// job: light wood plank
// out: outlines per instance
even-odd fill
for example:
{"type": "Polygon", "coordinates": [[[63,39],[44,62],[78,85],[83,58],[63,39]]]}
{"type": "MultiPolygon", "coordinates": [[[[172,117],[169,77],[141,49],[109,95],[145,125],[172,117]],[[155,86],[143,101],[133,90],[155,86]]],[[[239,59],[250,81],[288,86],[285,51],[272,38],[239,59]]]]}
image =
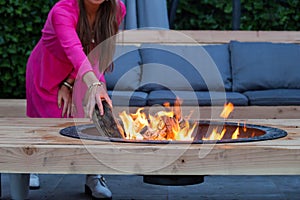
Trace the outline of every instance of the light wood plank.
{"type": "MultiPolygon", "coordinates": [[[[230,115],[230,119],[300,119],[300,106],[236,106],[233,113],[230,115]]],[[[22,118],[26,117],[26,99],[0,99],[0,118],[22,118]]],[[[184,115],[188,115],[192,111],[194,114],[191,116],[197,119],[201,116],[201,118],[206,118],[217,117],[216,114],[222,112],[222,107],[217,107],[203,106],[199,107],[191,106],[182,107],[184,115]]],[[[137,109],[137,107],[130,107],[130,108],[122,106],[114,106],[114,112],[116,116],[125,109],[131,112],[135,112],[137,109]]],[[[145,110],[149,110],[154,109],[154,107],[145,107],[145,110]]]]}
{"type": "Polygon", "coordinates": [[[271,42],[294,43],[300,43],[300,31],[230,31],[208,30],[182,30],[178,31],[172,30],[130,30],[121,32],[117,37],[117,42],[121,44],[129,44],[152,43],[159,43],[182,44],[196,44],[227,43],[231,40],[246,41],[262,41],[271,42]]]}
{"type": "MultiPolygon", "coordinates": [[[[74,124],[73,119],[56,119],[2,118],[0,121],[0,154],[1,160],[0,171],[13,173],[26,172],[51,173],[94,173],[117,174],[175,174],[236,175],[275,175],[284,174],[289,175],[296,174],[300,174],[300,120],[277,120],[273,119],[267,120],[248,120],[247,123],[261,124],[281,128],[289,132],[288,136],[281,139],[258,142],[221,144],[214,145],[206,144],[194,144],[190,145],[176,144],[167,145],[149,144],[114,143],[108,142],[80,140],[64,137],[57,132],[62,128],[74,124]]],[[[83,124],[90,123],[88,119],[83,119],[75,124],[83,124]]]]}
{"type": "Polygon", "coordinates": [[[24,99],[0,99],[0,118],[7,117],[26,117],[26,100],[24,99]]]}

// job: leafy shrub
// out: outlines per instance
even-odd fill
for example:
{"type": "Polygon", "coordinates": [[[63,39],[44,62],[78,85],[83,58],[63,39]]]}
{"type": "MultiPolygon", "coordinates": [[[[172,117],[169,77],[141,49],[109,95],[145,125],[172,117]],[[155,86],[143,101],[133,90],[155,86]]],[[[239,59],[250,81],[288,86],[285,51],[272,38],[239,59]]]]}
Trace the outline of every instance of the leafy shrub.
{"type": "Polygon", "coordinates": [[[277,0],[269,1],[265,0],[261,1],[252,1],[242,0],[242,6],[241,29],[244,30],[280,30],[278,31],[285,30],[299,30],[300,26],[299,21],[300,18],[299,14],[300,10],[300,1],[296,0],[277,0]]]}
{"type": "Polygon", "coordinates": [[[26,63],[29,55],[34,46],[38,41],[41,35],[41,30],[50,8],[51,8],[55,1],[33,1],[27,0],[23,1],[17,0],[0,0],[0,18],[1,16],[0,25],[0,88],[1,86],[0,98],[25,98],[25,79],[26,63]]]}
{"type": "MultiPolygon", "coordinates": [[[[300,30],[299,18],[300,6],[300,1],[296,0],[255,0],[251,1],[245,0],[241,0],[241,21],[240,30],[300,30]]],[[[189,0],[180,0],[179,3],[174,24],[176,30],[232,30],[232,0],[189,0]]]]}

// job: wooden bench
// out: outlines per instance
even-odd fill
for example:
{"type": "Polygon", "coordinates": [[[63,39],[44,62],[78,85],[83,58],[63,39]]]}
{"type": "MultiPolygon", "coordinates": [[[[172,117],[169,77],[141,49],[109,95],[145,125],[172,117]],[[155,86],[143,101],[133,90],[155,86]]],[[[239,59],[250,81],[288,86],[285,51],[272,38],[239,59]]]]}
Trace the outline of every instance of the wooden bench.
{"type": "Polygon", "coordinates": [[[217,44],[228,43],[232,40],[247,42],[270,42],[293,43],[300,43],[300,35],[299,31],[213,31],[209,30],[205,31],[191,30],[173,31],[167,30],[144,30],[132,31],[128,30],[120,33],[117,38],[117,42],[121,44],[134,44],[147,43],[180,44],[217,44]]]}
{"type": "MultiPolygon", "coordinates": [[[[87,119],[35,119],[27,118],[25,114],[26,103],[24,99],[0,99],[0,154],[1,158],[0,173],[50,173],[81,174],[94,173],[111,174],[196,175],[289,175],[300,174],[300,121],[299,106],[282,106],[274,107],[262,106],[236,107],[230,119],[236,122],[243,118],[243,122],[270,126],[280,128],[288,132],[288,136],[280,139],[249,143],[238,143],[213,145],[205,144],[182,145],[176,144],[172,145],[117,143],[82,140],[64,137],[59,134],[60,130],[68,126],[92,123],[87,119]]],[[[295,31],[288,32],[264,31],[183,31],[176,33],[174,37],[170,37],[167,31],[141,31],[127,31],[118,36],[118,43],[135,44],[145,42],[170,43],[178,44],[199,42],[204,44],[219,43],[225,43],[233,39],[241,41],[266,41],[296,43],[300,43],[300,33],[295,31]]],[[[209,116],[212,107],[200,107],[203,119],[209,116]]],[[[117,112],[123,108],[116,108],[117,112]]],[[[187,111],[191,108],[182,108],[187,111]]]]}
{"type": "MultiPolygon", "coordinates": [[[[236,106],[233,113],[230,115],[230,119],[300,119],[300,106],[240,106],[238,107],[236,106]]],[[[26,99],[0,99],[0,118],[26,118],[26,99]]],[[[206,106],[200,107],[201,113],[201,118],[209,118],[211,114],[212,107],[206,106]]],[[[188,113],[194,107],[183,107],[183,112],[188,113]]],[[[115,113],[121,112],[125,108],[121,107],[115,107],[115,113]]],[[[221,110],[223,107],[218,107],[215,109],[221,110]]],[[[132,108],[132,110],[136,110],[138,108],[132,108]]]]}

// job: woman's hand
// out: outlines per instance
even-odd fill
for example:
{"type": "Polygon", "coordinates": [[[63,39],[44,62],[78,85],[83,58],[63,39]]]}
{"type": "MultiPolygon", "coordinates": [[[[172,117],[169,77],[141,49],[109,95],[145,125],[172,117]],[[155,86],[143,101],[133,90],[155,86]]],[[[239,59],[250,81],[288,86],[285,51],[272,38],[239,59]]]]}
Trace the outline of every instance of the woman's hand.
{"type": "Polygon", "coordinates": [[[61,110],[61,108],[63,104],[62,113],[62,117],[64,117],[66,113],[66,116],[67,118],[71,116],[72,102],[72,90],[66,86],[64,85],[62,85],[59,90],[58,93],[58,106],[61,110]]]}
{"type": "Polygon", "coordinates": [[[92,115],[96,104],[97,104],[101,115],[105,114],[104,113],[103,105],[102,104],[102,100],[105,100],[112,108],[112,102],[108,95],[105,83],[99,81],[94,72],[90,71],[83,75],[83,80],[89,89],[88,90],[84,100],[86,107],[86,112],[89,118],[92,119],[92,115]]]}
{"type": "Polygon", "coordinates": [[[101,115],[105,114],[104,113],[103,104],[102,105],[102,100],[105,100],[112,108],[112,102],[109,96],[108,95],[105,84],[101,82],[96,82],[92,84],[91,84],[88,91],[87,108],[88,115],[90,119],[92,119],[92,115],[96,104],[97,104],[101,115]]]}

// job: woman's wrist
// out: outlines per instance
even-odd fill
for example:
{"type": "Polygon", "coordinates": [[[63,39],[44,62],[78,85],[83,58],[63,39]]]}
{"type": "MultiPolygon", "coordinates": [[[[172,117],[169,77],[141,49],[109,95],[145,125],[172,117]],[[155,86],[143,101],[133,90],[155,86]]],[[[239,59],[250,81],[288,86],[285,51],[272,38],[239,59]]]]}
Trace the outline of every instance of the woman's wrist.
{"type": "Polygon", "coordinates": [[[90,85],[89,85],[88,89],[89,91],[95,87],[102,87],[103,85],[103,83],[99,81],[97,81],[95,82],[90,85]]]}
{"type": "Polygon", "coordinates": [[[66,81],[63,81],[62,83],[62,87],[63,86],[67,87],[70,91],[73,89],[73,84],[70,83],[66,81]]]}
{"type": "Polygon", "coordinates": [[[73,90],[73,87],[75,80],[71,78],[67,78],[61,83],[60,87],[61,85],[61,87],[64,86],[71,91],[73,90]]]}
{"type": "Polygon", "coordinates": [[[73,86],[75,81],[75,79],[69,78],[68,78],[63,81],[65,81],[71,85],[73,86]]]}
{"type": "Polygon", "coordinates": [[[103,84],[103,82],[100,82],[97,78],[95,74],[91,71],[87,72],[83,77],[83,81],[84,81],[86,85],[89,90],[96,86],[102,86],[103,84]]]}

